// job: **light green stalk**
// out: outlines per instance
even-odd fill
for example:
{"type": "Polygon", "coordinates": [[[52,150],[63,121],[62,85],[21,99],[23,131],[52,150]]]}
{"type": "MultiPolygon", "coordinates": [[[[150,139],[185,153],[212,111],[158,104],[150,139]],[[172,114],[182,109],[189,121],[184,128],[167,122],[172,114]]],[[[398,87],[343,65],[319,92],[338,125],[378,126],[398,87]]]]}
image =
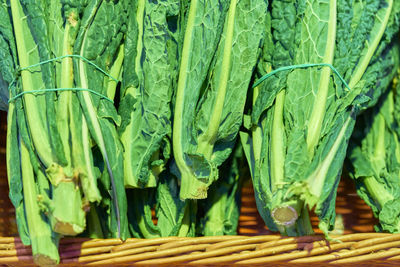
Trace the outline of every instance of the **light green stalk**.
{"type": "MultiPolygon", "coordinates": [[[[115,204],[116,219],[117,221],[118,235],[119,237],[121,233],[120,218],[120,214],[115,184],[113,175],[108,156],[106,149],[105,141],[103,137],[99,121],[97,115],[96,110],[91,99],[89,92],[81,91],[84,101],[85,105],[87,106],[87,110],[94,132],[93,134],[99,148],[104,158],[106,165],[107,170],[109,174],[112,188],[112,198],[115,204]]],[[[79,64],[79,73],[81,85],[84,88],[89,88],[88,83],[85,65],[87,63],[80,59],[79,64]]],[[[87,32],[86,32],[82,42],[83,44],[81,48],[81,57],[84,54],[87,35],[87,32]]],[[[84,127],[87,121],[83,120],[83,125],[84,127]]]]}
{"type": "Polygon", "coordinates": [[[349,86],[352,90],[360,80],[364,74],[368,66],[373,55],[381,40],[387,26],[393,6],[393,0],[387,0],[387,5],[383,12],[385,12],[384,17],[379,20],[380,23],[371,31],[376,32],[373,39],[368,41],[369,45],[367,50],[360,59],[356,69],[355,73],[352,74],[351,79],[349,83],[349,86]]]}
{"type": "MultiPolygon", "coordinates": [[[[66,158],[68,163],[68,167],[71,168],[71,156],[69,138],[69,116],[70,112],[69,103],[71,100],[72,91],[65,91],[60,94],[58,99],[57,124],[66,158]]],[[[61,69],[60,88],[72,88],[73,86],[72,58],[67,57],[62,59],[61,64],[61,69]]],[[[62,55],[72,54],[69,42],[70,28],[69,22],[65,27],[63,38],[62,55]]]]}
{"type": "MultiPolygon", "coordinates": [[[[23,95],[24,105],[26,109],[25,115],[27,119],[32,140],[36,149],[36,152],[45,166],[50,166],[53,162],[53,154],[50,145],[50,141],[46,125],[45,112],[42,112],[43,108],[46,107],[44,96],[36,96],[32,94],[27,94],[23,95]]],[[[24,68],[37,63],[40,62],[37,46],[29,30],[27,19],[18,0],[10,0],[13,21],[14,31],[18,55],[18,59],[20,68],[24,68]]],[[[24,91],[30,91],[44,88],[43,82],[41,78],[40,67],[36,67],[28,70],[21,71],[22,87],[24,91]],[[38,71],[35,73],[32,71],[38,71]]]]}
{"type": "Polygon", "coordinates": [[[381,183],[380,183],[373,177],[364,177],[366,178],[362,178],[362,183],[363,182],[367,190],[371,196],[378,206],[377,208],[381,211],[386,202],[393,200],[393,195],[388,192],[381,183]]]}
{"type": "Polygon", "coordinates": [[[188,198],[205,198],[206,196],[207,184],[197,179],[193,172],[186,163],[185,161],[183,149],[181,142],[183,142],[182,133],[183,129],[182,128],[183,124],[180,122],[183,120],[185,87],[188,79],[188,72],[187,72],[189,65],[190,54],[192,50],[193,43],[193,39],[192,37],[195,25],[196,12],[198,4],[198,0],[193,0],[190,4],[186,28],[185,36],[183,44],[179,76],[177,87],[175,106],[174,121],[175,122],[173,129],[173,151],[175,160],[181,174],[181,198],[185,199],[188,198]],[[193,194],[186,192],[191,192],[193,187],[199,190],[193,194]]]}
{"type": "Polygon", "coordinates": [[[187,202],[184,209],[184,217],[183,217],[181,226],[178,232],[177,236],[182,237],[187,237],[190,229],[191,219],[191,214],[196,214],[197,211],[197,200],[186,200],[187,202]],[[193,208],[196,209],[195,211],[189,209],[193,208]]]}
{"type": "MultiPolygon", "coordinates": [[[[78,177],[72,177],[73,173],[70,170],[68,177],[61,176],[53,185],[53,198],[54,208],[52,216],[57,220],[51,223],[53,230],[61,234],[74,236],[84,231],[86,223],[85,214],[83,210],[83,206],[80,189],[78,185],[78,177]],[[65,199],[69,199],[68,204],[69,208],[66,208],[65,199]]],[[[59,98],[57,122],[64,150],[68,165],[63,168],[59,168],[60,172],[63,172],[66,167],[69,171],[72,167],[71,154],[70,131],[69,125],[74,122],[70,120],[71,112],[72,91],[66,91],[61,93],[59,98]]],[[[73,88],[73,65],[72,58],[67,57],[62,59],[61,67],[60,88],[73,88]]],[[[62,55],[67,55],[72,54],[72,48],[70,45],[70,25],[67,21],[64,32],[63,38],[62,55]]],[[[57,177],[57,173],[53,176],[57,177]]]]}
{"type": "MultiPolygon", "coordinates": [[[[98,121],[97,114],[95,111],[97,109],[95,109],[91,99],[90,93],[85,91],[80,92],[82,93],[85,103],[86,104],[90,119],[93,125],[95,132],[94,134],[99,143],[98,145],[101,152],[104,155],[106,163],[109,165],[109,162],[108,157],[106,151],[105,142],[102,134],[100,125],[98,121]]],[[[80,79],[82,88],[89,88],[86,71],[86,67],[85,66],[86,62],[82,60],[79,61],[80,79]]],[[[82,57],[85,50],[86,32],[84,39],[82,43],[83,43],[81,50],[82,57]]]]}
{"type": "MultiPolygon", "coordinates": [[[[317,94],[314,101],[314,104],[311,116],[308,122],[307,144],[309,156],[312,157],[315,149],[320,139],[320,135],[326,110],[326,105],[328,96],[331,70],[329,67],[324,67],[321,72],[317,94]]],[[[330,0],[328,29],[327,38],[327,42],[323,59],[323,63],[333,64],[333,61],[335,48],[336,34],[337,17],[336,6],[336,0],[330,0]]]]}
{"type": "MultiPolygon", "coordinates": [[[[262,141],[263,135],[262,137],[263,129],[265,126],[266,128],[265,121],[265,120],[261,122],[261,125],[256,126],[258,127],[253,127],[252,132],[252,143],[253,147],[254,161],[257,163],[259,163],[261,159],[262,141]]],[[[253,97],[252,102],[253,106],[255,105],[260,92],[260,85],[253,88],[253,97]]],[[[271,72],[271,66],[270,64],[266,64],[265,69],[267,73],[271,72]]]]}
{"type": "MultiPolygon", "coordinates": [[[[374,119],[374,124],[377,124],[378,131],[374,138],[374,146],[371,164],[377,166],[376,170],[380,170],[385,167],[386,153],[385,135],[386,125],[385,119],[381,113],[378,113],[374,119]]],[[[362,179],[367,190],[371,195],[372,198],[378,203],[378,208],[380,211],[387,201],[393,200],[393,195],[388,192],[381,183],[380,183],[373,177],[369,176],[362,179]]],[[[392,101],[393,105],[393,92],[390,92],[388,96],[388,101],[392,101]]]]}
{"type": "MultiPolygon", "coordinates": [[[[260,161],[261,156],[262,140],[262,126],[264,125],[260,125],[258,126],[253,128],[252,133],[253,148],[254,154],[254,161],[257,163],[261,162],[260,161]]],[[[256,102],[256,100],[259,94],[259,86],[258,86],[254,88],[253,93],[253,106],[256,102]]]]}
{"type": "MultiPolygon", "coordinates": [[[[110,70],[109,75],[112,77],[119,77],[121,72],[124,58],[124,44],[120,44],[119,51],[113,65],[112,66],[110,70]]],[[[118,82],[113,79],[109,77],[107,77],[107,97],[110,99],[114,99],[116,91],[117,83],[118,82]]]]}
{"type": "Polygon", "coordinates": [[[59,258],[57,245],[52,237],[50,225],[45,221],[44,217],[41,213],[38,205],[37,192],[33,170],[30,159],[28,149],[22,141],[20,144],[22,179],[23,180],[25,209],[32,249],[33,258],[35,263],[41,266],[46,265],[54,265],[59,262],[59,258]]]}
{"type": "Polygon", "coordinates": [[[321,195],[324,184],[325,178],[340,146],[345,137],[345,134],[352,120],[352,116],[349,116],[343,125],[336,139],[331,148],[323,160],[314,171],[307,179],[307,184],[309,192],[310,190],[311,196],[306,200],[310,207],[313,207],[318,201],[321,195]]]}
{"type": "Polygon", "coordinates": [[[198,137],[198,147],[197,152],[204,155],[210,161],[221,121],[221,118],[224,105],[228,81],[230,74],[230,70],[232,50],[233,41],[234,25],[235,15],[237,0],[231,0],[229,9],[227,17],[227,25],[223,56],[221,69],[222,69],[218,82],[218,86],[216,98],[213,113],[209,122],[207,130],[198,137]]]}
{"type": "Polygon", "coordinates": [[[286,91],[282,90],[276,97],[274,109],[274,113],[272,125],[271,146],[271,176],[272,192],[276,191],[282,184],[284,180],[285,147],[284,143],[285,135],[285,130],[283,120],[283,111],[285,95],[286,91]]]}

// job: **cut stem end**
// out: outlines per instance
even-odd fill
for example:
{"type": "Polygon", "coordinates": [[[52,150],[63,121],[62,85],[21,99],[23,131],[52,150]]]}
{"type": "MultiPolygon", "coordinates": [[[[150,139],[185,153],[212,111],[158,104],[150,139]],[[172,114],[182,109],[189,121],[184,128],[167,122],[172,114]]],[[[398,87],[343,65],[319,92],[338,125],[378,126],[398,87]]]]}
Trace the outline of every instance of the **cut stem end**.
{"type": "Polygon", "coordinates": [[[36,254],[38,255],[34,255],[33,259],[35,264],[41,266],[56,266],[58,264],[57,260],[53,259],[50,257],[46,255],[40,254],[36,254]]]}
{"type": "Polygon", "coordinates": [[[281,206],[283,207],[278,207],[271,211],[271,214],[276,224],[286,226],[290,226],[294,225],[294,224],[298,218],[298,213],[294,207],[290,206],[281,206]]]}
{"type": "Polygon", "coordinates": [[[207,198],[207,191],[208,187],[207,184],[201,181],[195,177],[191,175],[190,176],[182,177],[181,184],[180,197],[182,200],[189,199],[203,199],[207,198]]]}
{"type": "Polygon", "coordinates": [[[74,236],[83,232],[84,230],[84,228],[78,225],[64,222],[60,221],[58,221],[54,224],[53,229],[53,231],[63,235],[74,236]]]}

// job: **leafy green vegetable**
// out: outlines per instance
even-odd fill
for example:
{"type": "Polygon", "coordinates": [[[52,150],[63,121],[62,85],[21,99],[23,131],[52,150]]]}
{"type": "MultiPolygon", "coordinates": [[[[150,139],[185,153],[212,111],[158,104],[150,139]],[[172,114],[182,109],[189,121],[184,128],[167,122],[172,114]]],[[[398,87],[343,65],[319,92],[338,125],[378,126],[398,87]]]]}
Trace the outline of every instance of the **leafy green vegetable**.
{"type": "Polygon", "coordinates": [[[349,156],[354,166],[353,178],[357,180],[358,190],[380,219],[379,230],[398,232],[398,190],[396,182],[400,165],[398,89],[387,90],[400,64],[400,52],[396,34],[400,27],[400,1],[388,0],[190,0],[131,1],[71,0],[42,1],[36,0],[0,0],[0,109],[8,110],[7,163],[10,198],[16,210],[16,219],[22,243],[31,245],[35,264],[51,265],[59,263],[58,242],[63,235],[76,235],[94,238],[154,238],[172,236],[235,235],[239,220],[241,188],[249,171],[252,178],[258,210],[269,228],[287,235],[313,234],[308,211],[313,208],[320,219],[319,227],[327,236],[335,224],[335,197],[340,175],[356,116],[376,105],[360,116],[349,156]]]}
{"type": "MultiPolygon", "coordinates": [[[[102,95],[114,98],[117,87],[117,82],[104,76],[107,71],[112,76],[119,77],[122,68],[123,56],[123,40],[127,19],[128,1],[111,2],[95,1],[51,1],[46,5],[40,1],[13,0],[8,3],[2,0],[0,11],[4,18],[0,24],[0,53],[5,59],[1,66],[1,93],[4,102],[8,101],[8,96],[14,97],[21,92],[27,94],[13,99],[9,106],[9,128],[7,140],[7,159],[10,188],[10,196],[16,208],[18,226],[23,242],[27,244],[35,242],[32,225],[51,225],[51,231],[43,230],[43,240],[51,238],[52,231],[65,235],[76,235],[82,233],[86,226],[86,213],[92,207],[90,222],[99,221],[96,203],[108,210],[102,214],[106,223],[101,232],[98,227],[91,234],[101,237],[106,236],[127,238],[129,235],[127,221],[127,206],[123,178],[122,146],[117,135],[116,126],[120,121],[113,103],[83,91],[74,91],[75,87],[92,88],[102,95]],[[98,148],[103,155],[103,163],[95,165],[93,152],[98,148]],[[37,203],[35,207],[22,202],[28,197],[37,203]],[[31,91],[54,88],[55,90],[36,94],[31,91]],[[19,156],[23,142],[27,153],[19,156]],[[101,175],[103,170],[102,184],[98,185],[97,180],[101,175]],[[25,167],[21,167],[26,157],[30,157],[25,167]],[[42,215],[34,215],[40,210],[42,215]],[[29,169],[33,170],[33,177],[29,169]]],[[[49,249],[51,259],[57,261],[54,253],[49,249]]]]}
{"type": "Polygon", "coordinates": [[[267,6],[264,0],[200,1],[165,0],[157,2],[142,0],[134,2],[125,0],[113,1],[76,1],[2,0],[0,8],[0,56],[4,59],[0,64],[0,109],[8,109],[7,164],[11,199],[15,207],[18,229],[23,243],[32,245],[35,263],[42,265],[59,263],[58,240],[62,235],[77,235],[95,238],[128,237],[194,236],[200,234],[234,234],[238,221],[243,156],[239,150],[222,168],[221,180],[212,186],[209,199],[199,202],[189,198],[204,198],[208,187],[218,176],[218,168],[231,154],[242,119],[247,92],[263,40],[264,14],[267,6]],[[178,158],[171,160],[172,119],[173,111],[179,135],[184,128],[183,139],[178,136],[177,156],[184,150],[185,161],[199,166],[192,166],[196,177],[180,176],[182,165],[178,158]],[[157,223],[153,223],[154,209],[157,223]],[[195,232],[203,226],[202,233],[195,232]]]}
{"type": "Polygon", "coordinates": [[[170,157],[166,147],[169,142],[168,137],[171,133],[171,110],[172,86],[177,74],[177,42],[175,34],[175,29],[171,29],[170,24],[176,21],[180,10],[179,1],[173,0],[154,2],[141,0],[136,3],[137,7],[130,13],[130,23],[128,27],[126,53],[132,61],[125,61],[124,67],[126,72],[123,76],[124,85],[119,112],[122,118],[121,126],[119,130],[124,149],[125,186],[130,187],[155,187],[158,175],[165,167],[166,160],[170,157]]]}
{"type": "MultiPolygon", "coordinates": [[[[128,237],[127,204],[124,186],[123,155],[123,149],[116,130],[116,126],[120,124],[120,118],[117,113],[115,107],[107,100],[96,95],[82,91],[77,93],[90,134],[96,143],[104,159],[105,165],[103,176],[110,178],[110,188],[106,189],[111,191],[111,209],[110,214],[114,214],[117,216],[111,216],[109,228],[111,232],[111,236],[120,236],[124,238],[128,237]]],[[[88,4],[84,11],[79,32],[75,43],[73,52],[80,55],[93,62],[108,73],[113,68],[113,63],[112,59],[116,58],[122,42],[126,25],[126,13],[129,5],[126,1],[113,2],[93,1],[88,4]]],[[[93,88],[103,95],[107,95],[108,91],[108,84],[112,81],[105,79],[103,73],[93,71],[92,67],[81,59],[74,70],[77,85],[82,88],[93,88]]],[[[123,64],[117,61],[114,63],[123,64]]]]}
{"type": "Polygon", "coordinates": [[[336,76],[333,76],[329,67],[296,69],[292,71],[279,72],[254,90],[254,103],[251,116],[251,134],[242,133],[242,140],[251,168],[256,197],[260,213],[270,228],[291,235],[302,235],[311,231],[306,207],[314,208],[320,220],[319,227],[326,234],[332,229],[335,219],[335,200],[336,192],[349,138],[354,126],[355,118],[359,111],[375,103],[392,78],[398,62],[397,48],[392,41],[392,37],[399,27],[398,16],[400,11],[398,3],[391,0],[366,2],[325,0],[305,1],[273,1],[270,10],[270,25],[267,29],[267,41],[264,47],[263,58],[258,68],[259,76],[283,66],[307,63],[330,63],[341,73],[348,84],[350,91],[336,76]]]}
{"type": "Polygon", "coordinates": [[[39,265],[53,265],[59,262],[58,249],[58,240],[57,235],[53,235],[50,225],[46,221],[41,213],[36,197],[37,197],[37,191],[34,180],[34,173],[31,164],[28,150],[24,143],[20,143],[21,157],[22,180],[24,185],[24,199],[26,210],[26,215],[32,249],[32,254],[33,254],[35,263],[39,265]]]}
{"type": "Polygon", "coordinates": [[[242,115],[249,83],[259,52],[259,47],[262,42],[266,4],[263,0],[241,1],[231,1],[200,1],[191,1],[186,26],[181,58],[174,113],[173,142],[174,159],[179,170],[178,174],[181,179],[180,198],[185,199],[201,199],[207,197],[207,187],[218,178],[217,167],[225,161],[231,152],[238,131],[242,121],[242,115]]]}
{"type": "Polygon", "coordinates": [[[388,231],[393,233],[400,231],[399,217],[399,189],[398,184],[400,165],[399,125],[398,116],[398,105],[399,97],[397,93],[399,89],[399,83],[380,98],[376,106],[364,112],[358,119],[350,144],[348,156],[352,164],[350,175],[355,180],[358,193],[372,209],[375,215],[379,220],[380,224],[375,228],[378,230],[388,231]]]}
{"type": "Polygon", "coordinates": [[[9,187],[9,197],[16,210],[16,221],[22,242],[26,245],[30,245],[29,232],[27,227],[27,223],[24,210],[25,210],[23,199],[23,187],[20,165],[20,157],[18,140],[17,115],[15,108],[15,104],[8,105],[9,92],[8,87],[11,83],[10,91],[15,92],[15,86],[12,82],[16,67],[16,49],[11,20],[8,11],[8,7],[6,2],[2,0],[0,7],[0,15],[3,19],[0,22],[0,56],[2,59],[0,71],[0,81],[1,109],[8,109],[8,121],[10,122],[7,128],[7,142],[6,146],[7,154],[7,167],[9,187]]]}
{"type": "MultiPolygon", "coordinates": [[[[38,159],[43,165],[49,178],[54,184],[54,191],[60,191],[68,196],[72,194],[72,198],[77,200],[77,202],[71,202],[72,209],[67,209],[74,213],[81,213],[81,216],[75,217],[64,217],[65,211],[60,209],[60,205],[55,205],[48,211],[53,219],[52,222],[52,227],[56,232],[64,233],[68,230],[70,234],[78,233],[82,231],[85,224],[82,208],[80,191],[72,190],[64,190],[63,186],[58,187],[58,183],[65,177],[72,177],[72,171],[67,164],[59,133],[57,129],[55,117],[55,111],[54,92],[43,96],[23,95],[25,109],[21,108],[21,100],[18,100],[19,106],[16,120],[20,121],[19,126],[23,128],[27,127],[22,134],[23,140],[27,145],[36,176],[40,174],[38,159]],[[41,111],[42,107],[45,112],[41,111]],[[22,124],[26,122],[26,126],[22,124]]],[[[48,43],[44,41],[46,37],[47,32],[45,27],[43,10],[33,3],[22,3],[23,7],[18,1],[11,1],[11,8],[15,37],[15,41],[18,54],[18,62],[21,68],[27,67],[33,64],[49,58],[49,54],[48,43]],[[27,16],[22,12],[29,12],[37,14],[35,17],[27,16]],[[40,40],[36,45],[35,40],[40,40]]],[[[22,82],[22,90],[27,91],[38,89],[54,87],[54,81],[51,68],[45,64],[34,68],[41,71],[33,72],[32,69],[22,70],[21,74],[22,82]]],[[[27,179],[26,183],[32,183],[32,179],[27,179]]],[[[28,220],[28,225],[34,223],[28,220]]],[[[30,186],[25,184],[24,188],[30,186]]],[[[62,209],[66,209],[64,205],[62,209]]]]}

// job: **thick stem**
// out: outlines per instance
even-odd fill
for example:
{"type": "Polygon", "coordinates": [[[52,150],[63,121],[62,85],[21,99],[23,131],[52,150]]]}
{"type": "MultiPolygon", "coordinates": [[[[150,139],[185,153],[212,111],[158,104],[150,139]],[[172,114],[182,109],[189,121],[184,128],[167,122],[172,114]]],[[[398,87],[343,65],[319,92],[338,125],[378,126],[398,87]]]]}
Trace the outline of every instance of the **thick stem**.
{"type": "Polygon", "coordinates": [[[227,20],[227,28],[225,33],[226,37],[224,41],[224,49],[221,69],[222,69],[218,82],[217,92],[216,99],[214,106],[213,112],[211,116],[207,130],[198,137],[198,147],[197,152],[204,155],[206,159],[210,160],[212,155],[214,145],[218,132],[224,105],[229,76],[230,76],[230,70],[233,41],[234,26],[234,22],[236,9],[237,0],[232,0],[229,8],[227,20]]]}
{"type": "Polygon", "coordinates": [[[285,133],[285,129],[283,121],[283,112],[285,95],[286,91],[285,90],[281,90],[276,97],[274,109],[274,113],[272,125],[271,144],[271,188],[272,192],[276,191],[281,185],[284,180],[284,174],[285,152],[286,150],[284,145],[285,133]]]}
{"type": "MultiPolygon", "coordinates": [[[[57,176],[60,178],[51,180],[58,180],[55,184],[53,181],[53,210],[51,216],[52,227],[54,231],[64,235],[76,235],[83,232],[86,222],[85,217],[85,213],[82,208],[82,203],[81,194],[79,188],[75,186],[72,175],[71,145],[70,141],[71,139],[70,130],[76,129],[70,126],[75,121],[71,121],[72,109],[71,111],[72,91],[65,91],[60,93],[58,105],[57,124],[63,145],[63,148],[68,164],[67,166],[59,167],[55,174],[50,176],[57,176]],[[65,202],[65,198],[70,201],[65,202]],[[67,209],[65,204],[68,204],[67,209]]],[[[61,69],[60,88],[73,88],[73,65],[72,58],[67,57],[62,59],[61,64],[61,69]]],[[[68,55],[72,53],[70,37],[70,25],[68,22],[65,27],[63,38],[63,46],[62,55],[68,55]]],[[[51,166],[48,171],[52,168],[51,166]]]]}
{"type": "Polygon", "coordinates": [[[55,219],[52,223],[52,227],[54,231],[63,235],[67,235],[74,236],[84,231],[86,224],[85,213],[83,209],[82,204],[81,194],[79,188],[73,181],[66,181],[61,183],[58,185],[53,187],[53,201],[54,209],[51,216],[55,219]]]}
{"type": "Polygon", "coordinates": [[[97,185],[97,176],[94,167],[90,137],[88,128],[85,117],[79,107],[79,101],[76,95],[72,95],[71,110],[70,116],[71,120],[70,128],[71,134],[72,157],[74,169],[79,179],[84,196],[89,202],[100,202],[101,198],[101,195],[97,185]]]}
{"type": "MultiPolygon", "coordinates": [[[[120,44],[119,51],[112,67],[111,68],[109,73],[111,77],[115,77],[113,78],[119,77],[122,69],[124,56],[124,44],[120,44]]],[[[110,99],[114,99],[116,91],[117,83],[118,82],[114,80],[109,77],[107,77],[108,81],[107,88],[107,97],[110,99]]]]}
{"type": "MultiPolygon", "coordinates": [[[[69,139],[70,141],[69,126],[69,120],[71,96],[72,92],[70,91],[64,91],[60,92],[57,105],[57,127],[60,135],[68,165],[67,168],[71,168],[71,157],[70,146],[69,139]]],[[[71,57],[64,57],[61,62],[61,67],[60,88],[72,88],[74,76],[73,75],[73,63],[71,57]]],[[[68,22],[65,27],[63,38],[63,46],[62,55],[67,55],[72,54],[72,49],[70,45],[70,26],[68,22]]]]}
{"type": "Polygon", "coordinates": [[[299,201],[298,200],[294,200],[282,204],[277,207],[271,211],[271,215],[276,224],[279,225],[287,227],[293,226],[296,222],[296,221],[299,217],[300,216],[303,204],[299,201]]]}
{"type": "Polygon", "coordinates": [[[307,178],[307,185],[309,190],[313,197],[310,201],[313,203],[308,203],[311,207],[315,205],[314,202],[318,201],[322,193],[323,186],[326,178],[326,176],[340,146],[345,139],[345,135],[348,128],[352,119],[352,114],[349,115],[338,135],[335,140],[335,141],[327,154],[323,160],[318,166],[314,172],[307,178]]]}
{"type": "MultiPolygon", "coordinates": [[[[53,161],[52,152],[50,145],[49,136],[47,130],[47,123],[42,111],[46,106],[44,96],[36,96],[32,94],[25,94],[23,97],[24,100],[25,112],[32,140],[36,149],[37,154],[46,167],[51,165],[53,161]]],[[[40,61],[37,48],[33,49],[30,47],[35,43],[32,36],[24,31],[24,29],[29,29],[26,17],[18,0],[10,0],[15,37],[18,55],[18,59],[20,68],[25,68],[40,61]]],[[[35,77],[33,77],[32,69],[21,71],[22,85],[24,91],[30,91],[42,88],[34,88],[40,84],[37,80],[37,77],[41,82],[40,71],[40,68],[34,69],[38,71],[40,72],[35,77]]],[[[42,82],[40,86],[44,86],[42,82]]]]}
{"type": "MultiPolygon", "coordinates": [[[[320,134],[326,110],[326,106],[328,95],[330,79],[331,69],[328,67],[324,67],[321,72],[317,94],[315,98],[312,113],[308,123],[307,143],[309,156],[312,157],[315,149],[318,144],[320,138],[320,134]]],[[[329,10],[330,10],[328,26],[327,39],[323,61],[325,63],[333,64],[333,61],[335,48],[337,16],[336,11],[336,0],[330,0],[330,5],[329,10]]]]}
{"type": "MultiPolygon", "coordinates": [[[[262,129],[263,125],[257,125],[257,127],[254,127],[252,130],[252,145],[254,153],[254,161],[256,162],[260,162],[261,155],[262,139],[262,129]]],[[[253,91],[253,105],[255,105],[259,92],[259,87],[257,86],[253,91]]]]}
{"type": "Polygon", "coordinates": [[[380,211],[387,201],[392,200],[393,200],[393,196],[385,189],[383,185],[376,181],[377,180],[373,177],[364,177],[366,178],[362,178],[363,184],[364,183],[366,188],[370,195],[379,206],[378,208],[380,211]]]}
{"type": "MultiPolygon", "coordinates": [[[[97,143],[106,164],[107,171],[110,177],[111,187],[112,200],[114,204],[115,215],[117,224],[117,236],[121,238],[121,218],[120,209],[116,185],[112,169],[107,152],[106,147],[106,143],[104,139],[98,116],[89,92],[83,91],[81,92],[83,99],[84,103],[87,109],[88,122],[90,120],[93,130],[92,134],[97,143]]],[[[81,85],[84,88],[88,88],[88,77],[86,73],[85,63],[82,59],[79,62],[79,73],[81,85]]],[[[88,31],[86,31],[83,38],[82,45],[80,52],[80,56],[84,56],[84,54],[88,31]]]]}
{"type": "Polygon", "coordinates": [[[29,231],[31,241],[32,251],[35,263],[39,265],[54,265],[59,262],[59,258],[57,245],[55,241],[52,237],[52,232],[49,224],[45,221],[44,217],[41,213],[38,205],[36,184],[28,150],[23,142],[20,143],[21,159],[22,183],[23,181],[25,210],[29,231]]]}
{"type": "Polygon", "coordinates": [[[376,49],[377,48],[386,29],[389,20],[393,5],[393,0],[388,0],[384,1],[387,2],[385,15],[383,19],[380,19],[381,24],[375,36],[375,38],[368,40],[368,48],[359,61],[356,68],[356,72],[351,75],[351,79],[349,83],[349,86],[352,90],[360,80],[364,74],[376,49]]]}
{"type": "Polygon", "coordinates": [[[207,198],[207,187],[208,189],[207,183],[200,180],[190,171],[191,172],[183,173],[181,171],[182,179],[181,177],[180,198],[183,199],[203,199],[207,198]]]}
{"type": "MultiPolygon", "coordinates": [[[[254,127],[252,131],[252,135],[254,155],[254,161],[256,162],[260,162],[261,155],[262,141],[262,132],[266,125],[265,124],[265,120],[264,120],[256,127],[254,127]]],[[[252,101],[253,107],[256,103],[256,101],[259,94],[260,88],[259,86],[258,86],[254,88],[253,93],[253,97],[252,101]]],[[[265,67],[267,73],[271,72],[271,67],[268,63],[265,67]]]]}
{"type": "Polygon", "coordinates": [[[189,12],[183,44],[179,75],[176,95],[174,119],[173,130],[173,148],[174,158],[181,175],[181,180],[180,199],[192,199],[207,198],[207,184],[197,179],[191,168],[186,163],[183,148],[183,142],[186,141],[182,139],[183,125],[183,115],[185,103],[185,89],[188,77],[187,73],[188,73],[190,54],[192,50],[193,43],[192,36],[195,24],[196,11],[198,7],[198,0],[194,0],[190,2],[189,12]]]}

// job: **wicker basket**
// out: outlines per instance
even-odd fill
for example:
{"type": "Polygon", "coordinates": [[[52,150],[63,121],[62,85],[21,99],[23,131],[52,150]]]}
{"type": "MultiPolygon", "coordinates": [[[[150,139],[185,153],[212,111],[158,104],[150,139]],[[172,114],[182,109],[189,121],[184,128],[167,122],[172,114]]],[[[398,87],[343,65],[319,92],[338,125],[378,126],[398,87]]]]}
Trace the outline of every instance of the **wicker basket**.
{"type": "MultiPolygon", "coordinates": [[[[312,215],[312,222],[317,235],[297,238],[283,237],[267,230],[257,212],[252,188],[250,184],[243,188],[241,213],[238,231],[239,235],[235,236],[185,238],[174,237],[151,239],[129,239],[124,242],[117,239],[99,239],[65,238],[60,241],[60,249],[61,265],[67,266],[98,265],[108,266],[147,265],[224,265],[237,264],[250,265],[271,263],[275,266],[317,265],[354,263],[358,265],[391,266],[400,264],[400,234],[393,234],[373,233],[373,226],[376,222],[369,207],[357,196],[352,181],[344,179],[339,186],[336,209],[337,213],[342,216],[345,228],[342,234],[334,236],[339,242],[328,243],[317,228],[318,221],[316,217],[312,215]]],[[[0,264],[12,266],[26,266],[33,265],[30,247],[24,247],[18,237],[14,214],[14,210],[8,198],[8,185],[6,175],[5,159],[6,113],[0,113],[0,264]]]]}

